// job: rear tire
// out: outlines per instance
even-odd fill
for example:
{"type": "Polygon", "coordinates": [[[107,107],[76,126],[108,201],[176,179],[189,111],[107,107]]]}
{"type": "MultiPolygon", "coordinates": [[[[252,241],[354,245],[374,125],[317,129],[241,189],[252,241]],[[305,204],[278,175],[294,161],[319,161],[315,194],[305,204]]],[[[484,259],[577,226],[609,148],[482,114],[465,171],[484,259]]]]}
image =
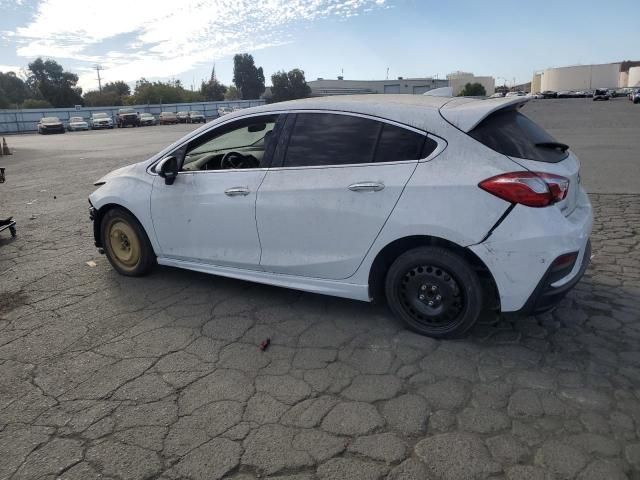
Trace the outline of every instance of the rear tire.
{"type": "Polygon", "coordinates": [[[156,263],[156,258],[149,240],[143,228],[134,216],[126,211],[119,208],[115,208],[106,212],[101,221],[101,238],[105,253],[113,268],[121,274],[127,276],[142,276],[148,273],[156,263]]]}
{"type": "Polygon", "coordinates": [[[385,282],[385,291],[388,304],[392,312],[406,324],[408,328],[421,334],[436,338],[455,338],[464,335],[477,321],[483,306],[483,289],[476,273],[466,260],[450,250],[440,247],[420,247],[408,251],[398,257],[388,270],[385,282]]]}

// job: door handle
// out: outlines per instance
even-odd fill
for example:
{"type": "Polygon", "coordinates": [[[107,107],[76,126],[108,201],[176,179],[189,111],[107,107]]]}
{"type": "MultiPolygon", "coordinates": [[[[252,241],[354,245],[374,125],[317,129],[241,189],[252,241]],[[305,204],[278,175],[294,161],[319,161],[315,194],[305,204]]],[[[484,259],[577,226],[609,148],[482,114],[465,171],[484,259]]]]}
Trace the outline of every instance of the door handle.
{"type": "Polygon", "coordinates": [[[246,187],[232,187],[227,189],[223,192],[228,196],[245,196],[249,194],[250,190],[246,187]]]}
{"type": "Polygon", "coordinates": [[[349,190],[357,192],[362,191],[379,191],[384,189],[385,185],[381,182],[360,182],[349,185],[349,190]]]}

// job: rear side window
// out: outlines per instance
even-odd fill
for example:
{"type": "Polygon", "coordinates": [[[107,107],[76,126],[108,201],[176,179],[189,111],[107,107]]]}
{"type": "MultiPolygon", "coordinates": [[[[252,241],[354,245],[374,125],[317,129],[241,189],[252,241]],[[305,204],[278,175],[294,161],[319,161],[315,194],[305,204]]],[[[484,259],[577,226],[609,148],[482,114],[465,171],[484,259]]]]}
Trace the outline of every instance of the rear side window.
{"type": "Polygon", "coordinates": [[[515,110],[500,111],[489,116],[470,132],[469,135],[483,144],[497,152],[508,156],[551,163],[560,162],[568,156],[565,146],[559,143],[548,133],[529,118],[515,110]]]}
{"type": "Polygon", "coordinates": [[[315,166],[369,163],[373,161],[375,148],[379,130],[379,122],[372,120],[348,115],[305,113],[297,116],[286,154],[284,167],[305,166],[315,166]]]}
{"type": "Polygon", "coordinates": [[[370,119],[348,115],[316,113],[301,113],[297,115],[284,160],[284,167],[340,165],[415,160],[428,156],[438,144],[424,135],[393,125],[370,119]]]}

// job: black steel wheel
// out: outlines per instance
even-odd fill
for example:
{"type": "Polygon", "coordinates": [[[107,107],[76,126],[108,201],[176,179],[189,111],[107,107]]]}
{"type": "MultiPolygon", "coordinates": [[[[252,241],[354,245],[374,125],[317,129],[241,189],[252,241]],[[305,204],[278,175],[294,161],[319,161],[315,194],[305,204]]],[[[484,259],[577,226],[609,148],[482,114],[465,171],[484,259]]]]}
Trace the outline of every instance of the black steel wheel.
{"type": "Polygon", "coordinates": [[[395,260],[388,271],[385,284],[386,296],[390,309],[411,329],[419,333],[436,338],[450,338],[462,336],[476,321],[482,309],[482,287],[476,273],[464,258],[451,251],[441,247],[420,247],[404,253],[395,260]]]}

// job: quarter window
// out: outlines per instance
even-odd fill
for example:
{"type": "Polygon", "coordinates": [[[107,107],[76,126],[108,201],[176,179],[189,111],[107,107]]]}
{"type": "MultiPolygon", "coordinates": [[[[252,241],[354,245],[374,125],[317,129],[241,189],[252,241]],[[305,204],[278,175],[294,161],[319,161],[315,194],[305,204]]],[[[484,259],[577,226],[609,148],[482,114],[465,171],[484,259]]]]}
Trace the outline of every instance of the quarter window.
{"type": "Polygon", "coordinates": [[[404,128],[389,124],[384,124],[376,152],[375,162],[388,162],[414,160],[427,157],[436,148],[437,144],[435,141],[423,135],[404,128]]]}

